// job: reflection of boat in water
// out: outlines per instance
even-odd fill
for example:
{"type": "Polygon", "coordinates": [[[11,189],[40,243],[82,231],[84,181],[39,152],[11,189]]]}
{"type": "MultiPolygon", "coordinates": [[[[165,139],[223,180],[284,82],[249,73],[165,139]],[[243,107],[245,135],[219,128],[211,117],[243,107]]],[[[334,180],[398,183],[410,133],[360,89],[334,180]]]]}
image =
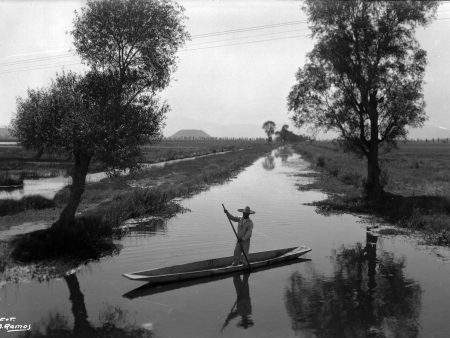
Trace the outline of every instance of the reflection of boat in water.
{"type": "MultiPolygon", "coordinates": [[[[156,283],[161,283],[179,281],[203,277],[213,276],[246,270],[250,267],[246,265],[231,265],[233,261],[233,256],[218,258],[162,268],[147,270],[124,274],[126,278],[139,281],[146,281],[156,283]]],[[[278,264],[282,262],[297,258],[312,250],[304,246],[253,253],[248,256],[251,269],[278,264]]]]}
{"type": "MultiPolygon", "coordinates": [[[[179,289],[196,285],[208,283],[225,279],[241,275],[242,271],[238,272],[231,272],[227,274],[223,274],[219,275],[188,280],[169,283],[158,284],[152,283],[148,283],[124,294],[123,297],[131,299],[148,296],[160,293],[167,292],[179,289]]],[[[277,266],[265,266],[258,268],[254,268],[251,272],[252,274],[274,268],[310,261],[309,259],[299,258],[295,258],[276,265],[277,266]]]]}

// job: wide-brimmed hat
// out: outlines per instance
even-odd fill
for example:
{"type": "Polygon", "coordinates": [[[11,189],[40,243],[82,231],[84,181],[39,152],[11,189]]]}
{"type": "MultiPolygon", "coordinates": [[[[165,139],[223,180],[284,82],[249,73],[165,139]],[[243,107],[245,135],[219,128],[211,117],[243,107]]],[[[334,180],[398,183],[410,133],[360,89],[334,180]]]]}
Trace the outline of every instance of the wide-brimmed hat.
{"type": "Polygon", "coordinates": [[[251,214],[255,214],[255,211],[251,210],[249,206],[247,206],[243,209],[238,209],[239,212],[251,214]]]}

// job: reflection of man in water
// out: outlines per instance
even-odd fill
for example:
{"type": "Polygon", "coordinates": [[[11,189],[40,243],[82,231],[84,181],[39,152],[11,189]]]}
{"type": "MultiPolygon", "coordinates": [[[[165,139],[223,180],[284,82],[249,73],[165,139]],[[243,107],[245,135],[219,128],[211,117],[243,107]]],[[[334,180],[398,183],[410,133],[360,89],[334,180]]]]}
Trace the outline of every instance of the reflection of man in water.
{"type": "Polygon", "coordinates": [[[247,273],[242,276],[242,281],[240,275],[236,275],[233,277],[233,281],[236,291],[237,299],[223,326],[222,330],[227,326],[230,321],[240,315],[241,319],[236,326],[238,327],[246,329],[254,325],[251,315],[252,311],[248,280],[250,275],[251,274],[247,273]]]}

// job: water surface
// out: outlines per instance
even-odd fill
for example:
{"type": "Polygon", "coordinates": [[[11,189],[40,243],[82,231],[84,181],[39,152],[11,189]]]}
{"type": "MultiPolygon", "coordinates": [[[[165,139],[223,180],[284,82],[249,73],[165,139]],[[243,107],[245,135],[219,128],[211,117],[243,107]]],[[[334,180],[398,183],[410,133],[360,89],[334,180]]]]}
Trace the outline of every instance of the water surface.
{"type": "Polygon", "coordinates": [[[314,207],[304,204],[326,197],[322,193],[314,191],[299,191],[297,185],[308,183],[310,179],[295,175],[307,172],[307,163],[298,156],[282,151],[260,159],[228,183],[215,187],[181,202],[190,212],[178,215],[166,224],[158,223],[146,232],[133,232],[121,242],[123,248],[118,255],[92,263],[73,274],[57,280],[3,285],[0,291],[0,308],[21,322],[31,324],[33,336],[53,330],[71,335],[99,335],[109,329],[119,336],[144,336],[151,333],[158,337],[390,337],[446,337],[450,331],[449,313],[450,265],[432,253],[432,248],[417,245],[414,240],[403,237],[375,237],[366,233],[366,225],[358,217],[350,215],[324,216],[316,213],[314,207]],[[222,209],[222,202],[234,214],[248,204],[257,213],[251,216],[255,225],[250,251],[259,251],[302,245],[310,246],[313,250],[305,256],[308,260],[248,274],[238,274],[224,278],[157,288],[134,289],[146,283],[127,280],[120,275],[127,272],[231,255],[236,241],[222,209]]]}

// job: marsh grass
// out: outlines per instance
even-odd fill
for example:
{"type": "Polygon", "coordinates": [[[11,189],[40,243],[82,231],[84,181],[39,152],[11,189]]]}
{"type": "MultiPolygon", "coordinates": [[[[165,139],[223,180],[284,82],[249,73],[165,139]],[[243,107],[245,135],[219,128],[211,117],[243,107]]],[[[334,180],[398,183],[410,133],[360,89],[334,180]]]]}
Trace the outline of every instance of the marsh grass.
{"type": "Polygon", "coordinates": [[[32,195],[23,197],[19,200],[7,199],[0,200],[0,216],[11,215],[30,209],[43,209],[55,207],[54,201],[46,198],[39,195],[32,195]]]}
{"type": "Polygon", "coordinates": [[[23,177],[20,176],[14,177],[6,173],[0,173],[0,187],[19,186],[23,186],[23,177]]]}
{"type": "Polygon", "coordinates": [[[294,147],[306,159],[315,165],[314,167],[322,173],[317,181],[305,188],[323,190],[329,193],[329,199],[313,203],[321,213],[338,212],[347,212],[377,216],[386,221],[405,228],[422,231],[427,237],[430,243],[442,245],[450,245],[450,175],[448,169],[450,165],[450,158],[447,154],[450,150],[450,144],[430,144],[414,143],[400,144],[399,148],[381,156],[382,175],[381,179],[386,192],[379,199],[371,200],[365,198],[364,187],[366,165],[365,161],[343,151],[337,146],[329,142],[299,143],[294,147]]]}

